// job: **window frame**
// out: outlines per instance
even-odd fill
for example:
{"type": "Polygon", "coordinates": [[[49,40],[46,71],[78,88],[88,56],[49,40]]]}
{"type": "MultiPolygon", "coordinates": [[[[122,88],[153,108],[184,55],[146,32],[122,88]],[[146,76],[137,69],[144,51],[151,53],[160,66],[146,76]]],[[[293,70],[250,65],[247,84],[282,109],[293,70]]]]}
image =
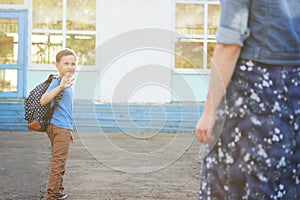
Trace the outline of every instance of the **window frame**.
{"type": "Polygon", "coordinates": [[[26,10],[28,8],[29,0],[24,0],[24,3],[22,4],[0,4],[1,8],[1,9],[6,10],[12,10],[10,9],[15,10],[26,10]]]}
{"type": "MultiPolygon", "coordinates": [[[[30,59],[28,59],[28,69],[31,70],[57,70],[54,64],[33,64],[31,58],[32,57],[32,53],[31,49],[32,45],[32,34],[38,33],[47,34],[47,33],[54,34],[61,34],[62,36],[62,48],[66,48],[67,35],[72,34],[76,34],[83,35],[81,34],[94,35],[95,37],[95,55],[97,55],[97,26],[98,16],[97,12],[98,8],[98,1],[96,0],[96,24],[95,29],[94,31],[74,30],[67,30],[67,24],[66,26],[67,16],[67,0],[61,0],[63,1],[63,5],[62,28],[61,30],[53,30],[33,29],[33,28],[32,22],[31,24],[28,28],[29,35],[28,40],[28,56],[30,59]]],[[[97,71],[97,56],[95,56],[95,65],[77,65],[76,70],[77,71],[97,71]]],[[[33,15],[32,17],[33,9],[33,1],[30,1],[29,6],[28,4],[29,10],[29,15],[28,17],[30,22],[34,21],[33,20],[33,15]]]]}
{"type": "MultiPolygon", "coordinates": [[[[215,35],[208,35],[208,28],[207,30],[208,24],[208,6],[211,5],[220,5],[220,4],[219,0],[174,0],[173,3],[173,27],[175,32],[176,30],[176,4],[200,4],[204,6],[204,29],[203,34],[186,34],[180,33],[180,34],[185,36],[185,38],[190,39],[203,39],[203,46],[207,51],[208,44],[210,40],[214,40],[215,42],[215,35]]],[[[175,65],[175,56],[174,54],[174,59],[172,60],[173,64],[172,63],[173,69],[173,73],[178,74],[210,74],[211,70],[208,66],[209,65],[207,57],[204,53],[203,56],[203,68],[198,69],[182,68],[176,68],[175,65]]],[[[173,52],[175,52],[175,42],[174,40],[173,47],[173,52]]],[[[176,37],[176,39],[180,38],[181,37],[176,37]]]]}

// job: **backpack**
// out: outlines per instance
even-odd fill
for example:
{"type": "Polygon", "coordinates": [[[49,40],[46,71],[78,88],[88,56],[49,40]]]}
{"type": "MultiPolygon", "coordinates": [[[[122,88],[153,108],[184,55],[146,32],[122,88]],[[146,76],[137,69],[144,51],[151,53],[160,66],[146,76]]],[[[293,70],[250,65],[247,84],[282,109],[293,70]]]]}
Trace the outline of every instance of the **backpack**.
{"type": "Polygon", "coordinates": [[[63,91],[58,94],[54,99],[54,104],[50,109],[50,103],[43,105],[40,104],[40,100],[42,96],[47,90],[53,79],[58,78],[58,76],[51,74],[50,74],[47,80],[46,80],[38,85],[32,90],[30,92],[27,98],[25,99],[24,104],[25,114],[25,118],[28,122],[27,127],[29,128],[28,129],[41,132],[45,132],[47,128],[49,120],[50,120],[58,104],[62,97],[63,91]]]}

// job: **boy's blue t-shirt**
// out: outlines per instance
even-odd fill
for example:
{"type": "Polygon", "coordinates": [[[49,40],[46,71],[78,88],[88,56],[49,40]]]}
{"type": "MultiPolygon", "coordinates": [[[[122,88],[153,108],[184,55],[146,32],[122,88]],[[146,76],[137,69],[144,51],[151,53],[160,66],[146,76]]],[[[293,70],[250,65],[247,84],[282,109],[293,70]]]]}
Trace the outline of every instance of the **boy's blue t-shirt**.
{"type": "MultiPolygon", "coordinates": [[[[72,96],[73,98],[73,93],[72,88],[68,88],[63,90],[63,95],[61,100],[60,100],[58,105],[54,112],[50,122],[51,123],[58,127],[72,130],[73,128],[72,113],[73,105],[72,96]]],[[[48,89],[47,88],[47,92],[52,90],[58,86],[60,84],[59,83],[58,79],[53,79],[48,89]]],[[[50,104],[50,106],[53,106],[54,102],[54,99],[53,99],[50,104]]]]}

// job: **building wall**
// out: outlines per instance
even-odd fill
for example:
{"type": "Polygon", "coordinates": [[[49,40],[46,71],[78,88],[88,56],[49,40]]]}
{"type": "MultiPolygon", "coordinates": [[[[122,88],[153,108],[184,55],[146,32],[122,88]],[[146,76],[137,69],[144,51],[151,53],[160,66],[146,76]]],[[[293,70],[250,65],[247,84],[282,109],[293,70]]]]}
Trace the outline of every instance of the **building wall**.
{"type": "Polygon", "coordinates": [[[173,75],[172,73],[172,79],[171,86],[174,92],[172,93],[172,97],[171,101],[174,102],[201,102],[205,101],[207,93],[208,86],[210,75],[208,74],[178,74],[174,73],[173,75]]]}
{"type": "MultiPolygon", "coordinates": [[[[176,34],[173,32],[174,28],[174,0],[157,0],[153,1],[145,0],[99,0],[97,6],[97,63],[96,67],[88,70],[81,66],[75,75],[76,81],[74,86],[75,90],[75,99],[92,99],[101,102],[121,102],[144,103],[165,103],[173,101],[204,101],[207,89],[207,83],[209,78],[209,74],[182,74],[174,72],[174,38],[176,34]]],[[[56,73],[54,67],[48,70],[42,70],[32,69],[29,67],[27,71],[27,94],[38,83],[46,79],[49,73],[56,73]]]]}

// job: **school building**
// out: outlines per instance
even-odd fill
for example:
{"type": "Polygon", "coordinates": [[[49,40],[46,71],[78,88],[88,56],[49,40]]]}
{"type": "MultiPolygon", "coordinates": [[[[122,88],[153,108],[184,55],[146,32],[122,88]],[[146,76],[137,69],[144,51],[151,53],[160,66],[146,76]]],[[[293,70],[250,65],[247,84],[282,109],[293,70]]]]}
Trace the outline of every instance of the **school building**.
{"type": "Polygon", "coordinates": [[[219,0],[58,0],[0,0],[0,101],[22,101],[36,85],[46,79],[49,74],[56,73],[55,64],[55,53],[62,48],[72,48],[78,55],[77,72],[73,75],[76,79],[74,86],[74,99],[80,101],[87,101],[99,104],[131,104],[150,105],[180,103],[199,103],[205,100],[210,72],[210,61],[215,43],[215,34],[218,26],[220,14],[219,0]]]}

